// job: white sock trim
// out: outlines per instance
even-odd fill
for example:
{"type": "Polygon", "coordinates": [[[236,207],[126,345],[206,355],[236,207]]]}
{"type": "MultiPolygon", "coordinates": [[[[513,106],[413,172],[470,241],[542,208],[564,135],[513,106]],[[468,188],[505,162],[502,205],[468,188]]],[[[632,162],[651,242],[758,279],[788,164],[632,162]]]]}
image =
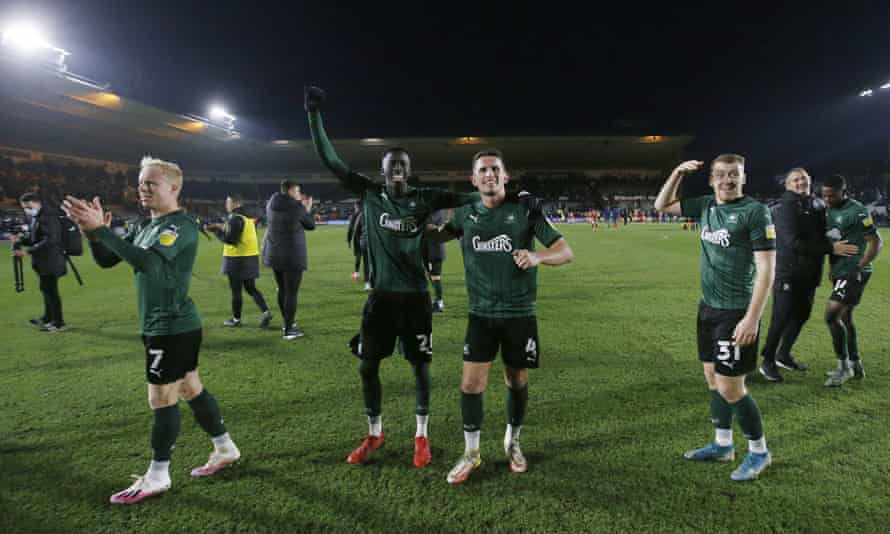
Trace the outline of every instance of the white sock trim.
{"type": "Polygon", "coordinates": [[[469,432],[464,431],[465,443],[465,452],[475,451],[479,450],[480,446],[480,439],[481,431],[476,431],[469,432]]]}
{"type": "Polygon", "coordinates": [[[222,449],[231,448],[234,444],[228,432],[227,432],[219,436],[213,437],[211,439],[216,450],[217,449],[222,449]]]}
{"type": "Polygon", "coordinates": [[[416,415],[417,427],[415,437],[428,437],[428,427],[429,415],[416,415]]]}
{"type": "Polygon", "coordinates": [[[732,429],[725,429],[715,428],[715,443],[719,446],[724,447],[733,445],[733,433],[732,429]]]}
{"type": "Polygon", "coordinates": [[[761,437],[760,439],[754,440],[749,440],[749,451],[753,453],[762,454],[767,453],[767,448],[766,444],[765,437],[761,437]]]}
{"type": "Polygon", "coordinates": [[[369,432],[370,436],[379,437],[382,433],[382,414],[377,416],[368,416],[369,432]]]}

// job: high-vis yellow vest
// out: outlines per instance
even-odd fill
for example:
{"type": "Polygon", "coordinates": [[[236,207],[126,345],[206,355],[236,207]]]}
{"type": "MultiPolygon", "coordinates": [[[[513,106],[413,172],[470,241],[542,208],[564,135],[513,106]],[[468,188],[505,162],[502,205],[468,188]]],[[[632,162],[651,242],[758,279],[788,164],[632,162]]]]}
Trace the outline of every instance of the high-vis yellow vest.
{"type": "Polygon", "coordinates": [[[244,221],[243,230],[237,245],[224,244],[223,253],[223,257],[235,257],[258,256],[259,252],[257,234],[253,219],[237,213],[232,214],[239,217],[244,221]]]}

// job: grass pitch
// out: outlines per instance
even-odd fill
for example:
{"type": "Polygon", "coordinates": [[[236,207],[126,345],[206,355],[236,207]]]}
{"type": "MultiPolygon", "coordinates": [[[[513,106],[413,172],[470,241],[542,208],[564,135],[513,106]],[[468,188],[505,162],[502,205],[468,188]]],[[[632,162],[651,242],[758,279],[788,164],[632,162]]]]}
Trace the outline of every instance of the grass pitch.
{"type": "MultiPolygon", "coordinates": [[[[763,412],[774,463],[756,483],[739,484],[728,479],[735,464],[690,464],[680,454],[712,439],[707,392],[695,351],[695,315],[699,292],[697,235],[674,226],[638,225],[594,232],[582,225],[561,228],[577,255],[574,264],[539,270],[539,304],[542,368],[531,373],[529,413],[521,442],[531,464],[528,474],[511,474],[502,451],[505,393],[496,363],[486,395],[482,439],[483,467],[464,485],[450,488],[444,477],[463,448],[458,389],[466,309],[462,262],[456,244],[450,243],[444,275],[446,312],[435,316],[431,438],[433,461],[426,469],[413,469],[413,379],[408,365],[396,355],[382,365],[386,445],[369,466],[346,465],[345,457],[367,432],[355,360],[345,343],[357,330],[364,297],[361,284],[350,280],[352,256],[344,241],[345,228],[321,228],[308,234],[310,262],[299,297],[298,319],[308,336],[283,342],[277,329],[257,330],[259,316],[246,294],[243,328],[223,329],[230,312],[227,282],[219,272],[221,244],[203,241],[191,293],[205,320],[200,369],[206,386],[218,397],[228,428],[244,454],[241,463],[207,480],[190,480],[189,469],[206,461],[211,444],[182,405],[183,424],[171,468],[173,488],[163,496],[129,507],[108,505],[109,495],[129,484],[129,473],[143,473],[149,459],[150,416],[144,385],[144,358],[138,332],[132,271],[124,265],[102,272],[87,253],[77,261],[87,285],[79,288],[70,273],[60,284],[69,331],[57,335],[40,334],[26,322],[43,311],[36,277],[28,273],[26,293],[14,294],[11,267],[0,271],[0,532],[359,532],[822,531],[884,532],[890,522],[890,432],[888,302],[890,295],[890,252],[881,256],[856,317],[867,379],[835,389],[823,388],[823,372],[834,365],[829,336],[820,315],[829,289],[825,283],[794,354],[812,367],[808,373],[785,373],[786,383],[774,386],[752,376],[748,384],[763,412]]],[[[258,284],[271,304],[275,300],[273,276],[264,269],[258,284]]],[[[736,426],[736,452],[744,453],[747,444],[736,426]]]]}

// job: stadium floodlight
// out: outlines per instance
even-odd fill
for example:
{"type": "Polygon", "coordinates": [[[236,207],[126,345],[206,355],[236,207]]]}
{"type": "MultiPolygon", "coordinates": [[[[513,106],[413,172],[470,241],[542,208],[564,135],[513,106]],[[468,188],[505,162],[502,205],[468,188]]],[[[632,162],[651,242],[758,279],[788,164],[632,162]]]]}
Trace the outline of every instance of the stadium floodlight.
{"type": "Polygon", "coordinates": [[[888,82],[880,86],[880,89],[884,90],[889,89],[890,89],[890,82],[888,82]]]}
{"type": "Polygon", "coordinates": [[[232,115],[230,114],[221,106],[216,105],[211,107],[210,111],[210,115],[213,119],[225,121],[231,121],[233,122],[237,119],[232,115]]]}
{"type": "Polygon", "coordinates": [[[874,91],[871,89],[866,89],[859,93],[859,96],[862,97],[868,97],[873,95],[874,91]]]}
{"type": "Polygon", "coordinates": [[[49,54],[48,62],[61,71],[66,71],[65,59],[71,53],[49,43],[35,26],[24,24],[10,26],[2,31],[2,47],[9,49],[22,56],[30,56],[42,51],[49,54]]]}

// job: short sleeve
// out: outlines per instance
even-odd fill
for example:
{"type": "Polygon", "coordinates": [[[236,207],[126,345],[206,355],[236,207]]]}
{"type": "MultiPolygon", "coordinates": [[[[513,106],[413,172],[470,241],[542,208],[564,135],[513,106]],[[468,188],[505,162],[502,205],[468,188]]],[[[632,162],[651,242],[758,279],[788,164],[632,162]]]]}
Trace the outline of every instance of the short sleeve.
{"type": "Polygon", "coordinates": [[[751,213],[749,221],[750,238],[753,250],[757,251],[764,250],[774,250],[776,247],[776,231],[768,208],[762,204],[757,204],[751,213]]]}
{"type": "Polygon", "coordinates": [[[872,218],[867,209],[862,209],[856,214],[860,220],[863,227],[863,231],[865,235],[873,235],[877,233],[877,231],[872,218]]]}
{"type": "Polygon", "coordinates": [[[562,237],[561,233],[550,223],[542,212],[537,210],[530,214],[530,221],[535,236],[545,247],[549,247],[562,237]]]}
{"type": "Polygon", "coordinates": [[[710,197],[706,195],[697,197],[685,198],[680,200],[681,208],[681,215],[685,217],[701,217],[702,212],[710,197]]]}

